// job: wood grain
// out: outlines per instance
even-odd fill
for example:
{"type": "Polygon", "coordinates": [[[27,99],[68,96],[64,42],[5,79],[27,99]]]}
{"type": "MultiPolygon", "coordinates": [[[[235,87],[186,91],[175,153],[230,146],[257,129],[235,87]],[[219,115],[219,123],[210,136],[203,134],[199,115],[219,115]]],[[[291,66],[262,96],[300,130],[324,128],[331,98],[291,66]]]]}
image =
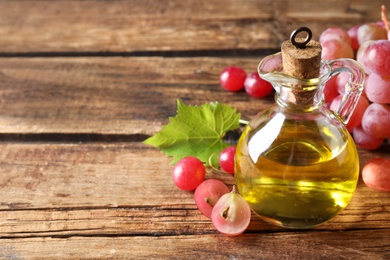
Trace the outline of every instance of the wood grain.
{"type": "MultiPolygon", "coordinates": [[[[192,193],[179,190],[172,182],[170,159],[156,149],[142,144],[143,140],[158,131],[176,112],[176,100],[180,98],[187,104],[198,105],[217,100],[237,108],[243,118],[248,119],[274,102],[272,96],[261,100],[251,98],[243,92],[231,93],[222,90],[218,83],[219,73],[228,65],[239,65],[249,72],[255,71],[261,58],[280,49],[280,44],[299,26],[309,26],[317,38],[325,28],[337,26],[346,29],[355,24],[380,20],[379,10],[384,1],[346,0],[331,1],[259,0],[199,0],[121,0],[51,1],[47,0],[15,1],[0,0],[0,259],[355,259],[390,259],[390,193],[372,191],[360,179],[356,193],[346,209],[326,224],[307,230],[288,230],[270,225],[254,214],[248,230],[242,236],[231,238],[218,234],[211,222],[197,210],[192,193]]],[[[361,165],[376,156],[390,158],[390,146],[386,144],[376,151],[359,150],[361,165]]],[[[219,178],[231,187],[235,183],[232,176],[209,169],[206,178],[219,178]]]]}
{"type": "MultiPolygon", "coordinates": [[[[3,176],[0,182],[0,197],[5,199],[0,203],[0,219],[4,220],[0,226],[0,237],[68,236],[79,235],[142,235],[149,234],[174,235],[216,233],[209,220],[198,211],[193,200],[193,193],[181,191],[175,187],[171,179],[172,166],[169,165],[169,159],[162,156],[158,150],[136,142],[112,144],[103,143],[81,144],[0,144],[0,175],[3,176]]],[[[361,182],[350,205],[338,216],[328,223],[314,230],[335,230],[386,229],[390,231],[390,224],[387,220],[390,216],[390,193],[372,191],[361,182]]],[[[248,233],[282,229],[270,225],[254,215],[248,233]]],[[[235,180],[232,176],[209,169],[207,178],[217,178],[232,186],[235,180]]]]}
{"type": "Polygon", "coordinates": [[[53,259],[57,258],[66,259],[190,259],[297,259],[386,259],[390,258],[388,231],[384,230],[378,230],[373,232],[359,231],[353,231],[339,232],[337,236],[332,232],[308,232],[264,233],[256,235],[250,234],[232,238],[212,234],[179,236],[109,237],[74,237],[66,239],[62,238],[27,238],[14,240],[4,239],[4,244],[0,246],[1,255],[9,259],[53,259]]]}
{"type": "Polygon", "coordinates": [[[189,105],[197,105],[218,101],[232,105],[246,117],[251,117],[272,103],[273,98],[262,100],[251,98],[243,92],[238,94],[225,92],[219,85],[219,75],[225,67],[233,63],[243,67],[248,71],[256,71],[260,58],[215,58],[209,57],[189,58],[132,57],[90,58],[22,58],[0,59],[0,125],[0,133],[89,133],[112,134],[145,134],[150,135],[161,129],[162,125],[167,123],[168,117],[175,115],[177,99],[181,99],[189,105]]]}
{"type": "Polygon", "coordinates": [[[346,0],[332,1],[297,1],[293,0],[259,1],[254,0],[242,2],[237,0],[192,1],[188,0],[106,1],[61,1],[0,1],[0,53],[51,53],[82,52],[86,53],[166,51],[255,49],[278,48],[291,31],[301,26],[309,26],[317,37],[324,29],[338,25],[346,29],[358,23],[380,20],[380,6],[384,1],[374,0],[367,4],[366,0],[350,1],[346,0]]]}

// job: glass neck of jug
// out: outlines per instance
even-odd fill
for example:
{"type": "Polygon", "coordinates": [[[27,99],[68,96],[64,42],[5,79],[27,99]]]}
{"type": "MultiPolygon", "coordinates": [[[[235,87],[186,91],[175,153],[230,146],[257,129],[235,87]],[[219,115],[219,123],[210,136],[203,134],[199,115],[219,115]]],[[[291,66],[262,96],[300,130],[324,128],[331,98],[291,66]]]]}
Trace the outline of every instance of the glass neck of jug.
{"type": "Polygon", "coordinates": [[[276,102],[283,108],[295,111],[308,112],[312,111],[322,106],[323,100],[323,89],[328,78],[331,72],[329,65],[322,60],[319,78],[309,79],[299,79],[283,73],[282,58],[281,52],[276,54],[265,57],[260,63],[258,67],[258,72],[261,78],[270,82],[273,86],[276,92],[275,97],[276,102]]]}

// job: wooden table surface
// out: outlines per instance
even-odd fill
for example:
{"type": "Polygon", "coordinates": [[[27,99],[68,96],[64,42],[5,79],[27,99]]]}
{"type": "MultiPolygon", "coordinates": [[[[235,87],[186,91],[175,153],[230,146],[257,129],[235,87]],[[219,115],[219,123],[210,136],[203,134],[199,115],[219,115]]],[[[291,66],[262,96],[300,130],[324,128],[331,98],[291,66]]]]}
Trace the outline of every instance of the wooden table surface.
{"type": "MultiPolygon", "coordinates": [[[[211,224],[197,209],[191,192],[180,191],[172,182],[170,160],[158,150],[141,142],[155,133],[176,113],[176,99],[182,99],[186,104],[197,105],[217,101],[233,106],[247,119],[274,102],[272,97],[261,100],[252,98],[244,93],[229,93],[221,89],[218,79],[220,72],[229,65],[240,65],[248,72],[255,71],[260,58],[275,52],[294,29],[304,25],[310,27],[316,38],[325,28],[338,26],[346,29],[358,23],[379,20],[382,1],[346,0],[331,1],[261,0],[155,0],[105,1],[101,0],[71,1],[2,1],[0,8],[0,259],[374,259],[390,259],[390,193],[372,191],[360,181],[352,202],[341,214],[326,224],[307,230],[290,230],[272,226],[254,215],[247,231],[239,237],[226,237],[218,233],[211,224]]],[[[371,152],[359,150],[361,164],[376,156],[390,157],[390,145],[384,145],[380,150],[371,152]]],[[[232,177],[210,170],[206,176],[219,178],[231,185],[235,182],[232,177]]]]}

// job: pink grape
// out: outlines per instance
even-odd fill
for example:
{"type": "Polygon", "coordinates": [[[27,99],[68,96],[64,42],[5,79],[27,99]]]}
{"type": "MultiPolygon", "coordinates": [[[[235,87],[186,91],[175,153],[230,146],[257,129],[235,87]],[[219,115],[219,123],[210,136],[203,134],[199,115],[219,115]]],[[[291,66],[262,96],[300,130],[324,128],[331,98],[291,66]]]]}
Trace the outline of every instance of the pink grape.
{"type": "Polygon", "coordinates": [[[345,93],[345,88],[347,83],[348,83],[350,76],[350,74],[346,72],[342,72],[337,75],[336,81],[338,93],[343,94],[345,93]]]}
{"type": "Polygon", "coordinates": [[[358,42],[360,45],[369,40],[377,40],[386,39],[386,32],[383,27],[378,24],[374,23],[369,23],[361,25],[357,31],[357,36],[358,42]]]}
{"type": "Polygon", "coordinates": [[[342,95],[338,95],[332,102],[330,106],[330,108],[332,111],[336,111],[341,101],[343,96],[342,95]]]}
{"type": "MultiPolygon", "coordinates": [[[[352,132],[354,128],[360,125],[361,125],[362,119],[365,112],[369,105],[369,103],[366,97],[362,95],[359,99],[355,109],[352,114],[346,126],[349,132],[352,132]]],[[[337,109],[342,99],[342,95],[339,95],[339,96],[335,98],[331,104],[330,109],[334,111],[337,109]]]]}
{"type": "Polygon", "coordinates": [[[250,222],[251,216],[251,210],[249,205],[243,197],[237,193],[233,190],[233,191],[229,193],[225,194],[221,197],[213,208],[211,216],[212,222],[216,229],[221,233],[228,236],[236,236],[243,233],[247,228],[250,222]]]}
{"type": "Polygon", "coordinates": [[[362,178],[364,182],[369,188],[380,191],[390,191],[390,160],[383,158],[373,158],[367,162],[364,166],[362,170],[362,178]]]}
{"type": "Polygon", "coordinates": [[[326,106],[329,107],[331,103],[339,94],[337,88],[336,79],[337,81],[337,76],[335,76],[331,78],[326,82],[323,93],[325,101],[326,106]]]}
{"type": "Polygon", "coordinates": [[[378,40],[370,43],[365,50],[362,55],[361,59],[363,60],[362,63],[365,69],[366,73],[370,74],[371,73],[375,73],[381,76],[385,76],[390,77],[390,41],[386,40],[378,40]]]}
{"type": "Polygon", "coordinates": [[[359,29],[360,25],[356,25],[352,27],[347,31],[347,32],[351,40],[351,46],[353,50],[358,50],[360,45],[357,38],[357,30],[359,29]]]}
{"type": "Polygon", "coordinates": [[[390,138],[390,107],[384,104],[372,103],[366,110],[363,116],[362,121],[362,127],[366,133],[376,138],[390,138]]]}
{"type": "Polygon", "coordinates": [[[198,208],[206,217],[211,218],[211,213],[214,206],[223,194],[229,193],[229,189],[222,181],[215,179],[207,179],[200,184],[196,189],[194,195],[194,199],[196,204],[198,208]]]}
{"type": "Polygon", "coordinates": [[[354,53],[352,47],[347,43],[343,41],[333,39],[331,40],[325,41],[322,45],[322,56],[321,54],[322,59],[327,60],[332,60],[340,58],[349,58],[353,59],[354,57],[354,53]]]}
{"type": "Polygon", "coordinates": [[[175,166],[173,170],[172,175],[173,180],[177,187],[183,190],[191,191],[196,189],[205,179],[205,171],[206,173],[205,167],[201,161],[197,158],[192,156],[188,156],[180,160],[175,166]]]}
{"type": "Polygon", "coordinates": [[[351,39],[348,33],[348,32],[341,28],[335,27],[331,27],[333,28],[329,28],[322,32],[319,39],[319,42],[322,44],[327,41],[332,40],[337,40],[342,41],[350,45],[351,45],[351,39]]]}
{"type": "Polygon", "coordinates": [[[271,84],[267,81],[263,79],[259,76],[257,72],[252,72],[254,73],[249,74],[246,79],[244,83],[245,91],[251,96],[257,98],[262,98],[266,96],[271,92],[273,88],[271,84]]]}
{"type": "Polygon", "coordinates": [[[353,133],[354,140],[357,146],[364,149],[369,150],[374,150],[378,148],[383,144],[384,140],[383,138],[376,138],[367,134],[363,129],[361,126],[358,126],[353,129],[353,133]]]}
{"type": "Polygon", "coordinates": [[[236,148],[236,146],[230,146],[225,148],[221,151],[221,152],[219,156],[219,163],[222,170],[230,174],[234,174],[234,163],[236,148]]]}
{"type": "Polygon", "coordinates": [[[381,77],[381,76],[374,73],[372,73],[366,78],[366,82],[365,89],[368,99],[372,102],[381,103],[390,103],[390,77],[381,77]]]}
{"type": "Polygon", "coordinates": [[[363,66],[364,61],[364,57],[363,55],[369,44],[370,44],[375,41],[367,41],[360,45],[360,46],[357,52],[356,56],[356,60],[363,66]]]}
{"type": "Polygon", "coordinates": [[[346,126],[349,131],[352,132],[353,129],[361,124],[364,113],[368,107],[369,106],[369,102],[367,98],[364,96],[360,96],[359,100],[353,112],[351,117],[346,126]]]}
{"type": "Polygon", "coordinates": [[[222,71],[222,72],[220,76],[220,83],[223,88],[229,91],[234,92],[239,91],[244,88],[244,83],[247,76],[246,72],[241,68],[236,66],[231,66],[226,68],[222,71]]]}

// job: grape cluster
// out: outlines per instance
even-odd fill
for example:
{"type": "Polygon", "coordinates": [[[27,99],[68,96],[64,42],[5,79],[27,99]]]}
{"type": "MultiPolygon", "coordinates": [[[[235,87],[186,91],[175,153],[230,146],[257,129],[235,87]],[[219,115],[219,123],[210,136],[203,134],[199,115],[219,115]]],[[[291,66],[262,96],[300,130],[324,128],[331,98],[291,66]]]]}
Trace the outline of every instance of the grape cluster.
{"type": "MultiPolygon", "coordinates": [[[[375,22],[356,25],[347,30],[336,27],[329,28],[322,32],[319,38],[322,49],[322,60],[330,60],[345,58],[356,59],[363,67],[366,73],[366,79],[363,92],[346,126],[353,137],[357,146],[367,150],[375,150],[386,142],[390,144],[390,36],[389,23],[386,17],[386,10],[382,6],[382,20],[375,22]]],[[[247,75],[242,68],[235,66],[230,66],[224,69],[220,76],[220,84],[226,90],[234,92],[239,91],[244,88],[249,95],[260,98],[268,95],[272,89],[272,85],[259,77],[256,72],[247,75]]],[[[363,180],[370,180],[369,187],[374,189],[390,191],[390,182],[379,182],[389,175],[390,160],[383,158],[379,160],[370,160],[366,165],[366,170],[362,170],[363,180]]],[[[323,93],[325,105],[330,109],[336,111],[345,93],[345,88],[349,80],[348,72],[343,72],[327,80],[323,93]]]]}
{"type": "MultiPolygon", "coordinates": [[[[355,59],[361,64],[365,71],[366,75],[366,79],[363,92],[347,126],[348,131],[352,134],[356,145],[367,150],[375,150],[381,146],[386,142],[390,144],[390,38],[389,23],[386,17],[386,10],[382,6],[382,21],[367,23],[360,25],[356,25],[347,30],[335,27],[326,29],[320,36],[319,40],[323,48],[322,55],[322,59],[327,60],[331,60],[339,58],[350,58],[355,59]]],[[[374,158],[368,162],[363,168],[362,173],[363,180],[370,188],[383,191],[390,191],[390,169],[390,160],[383,158],[374,158]]],[[[349,79],[348,73],[342,73],[330,79],[326,84],[324,90],[325,104],[332,110],[336,110],[341,101],[345,86],[349,79]]]]}
{"type": "MultiPolygon", "coordinates": [[[[251,216],[251,210],[249,205],[242,196],[236,193],[234,186],[231,192],[225,183],[220,180],[213,178],[205,179],[206,175],[206,169],[203,163],[197,157],[189,156],[180,160],[175,166],[172,173],[173,180],[177,187],[183,190],[190,191],[194,191],[194,197],[195,203],[203,215],[211,219],[214,226],[220,233],[229,236],[235,236],[243,233],[247,228],[250,222],[251,216]]],[[[234,174],[234,162],[236,146],[229,146],[222,150],[219,156],[219,161],[221,169],[228,174],[234,174]]]]}
{"type": "MultiPolygon", "coordinates": [[[[369,150],[376,149],[382,145],[386,139],[390,139],[390,42],[387,38],[387,34],[385,24],[381,22],[363,24],[359,26],[355,26],[346,31],[340,28],[328,28],[320,35],[320,42],[323,47],[322,59],[329,60],[340,58],[354,58],[363,66],[367,75],[363,93],[351,118],[347,125],[348,130],[353,134],[356,144],[360,147],[369,150]],[[353,52],[356,51],[356,58],[353,52]]],[[[333,110],[337,108],[344,93],[344,87],[348,80],[348,74],[342,73],[328,81],[324,89],[325,101],[328,106],[333,110]]]]}

